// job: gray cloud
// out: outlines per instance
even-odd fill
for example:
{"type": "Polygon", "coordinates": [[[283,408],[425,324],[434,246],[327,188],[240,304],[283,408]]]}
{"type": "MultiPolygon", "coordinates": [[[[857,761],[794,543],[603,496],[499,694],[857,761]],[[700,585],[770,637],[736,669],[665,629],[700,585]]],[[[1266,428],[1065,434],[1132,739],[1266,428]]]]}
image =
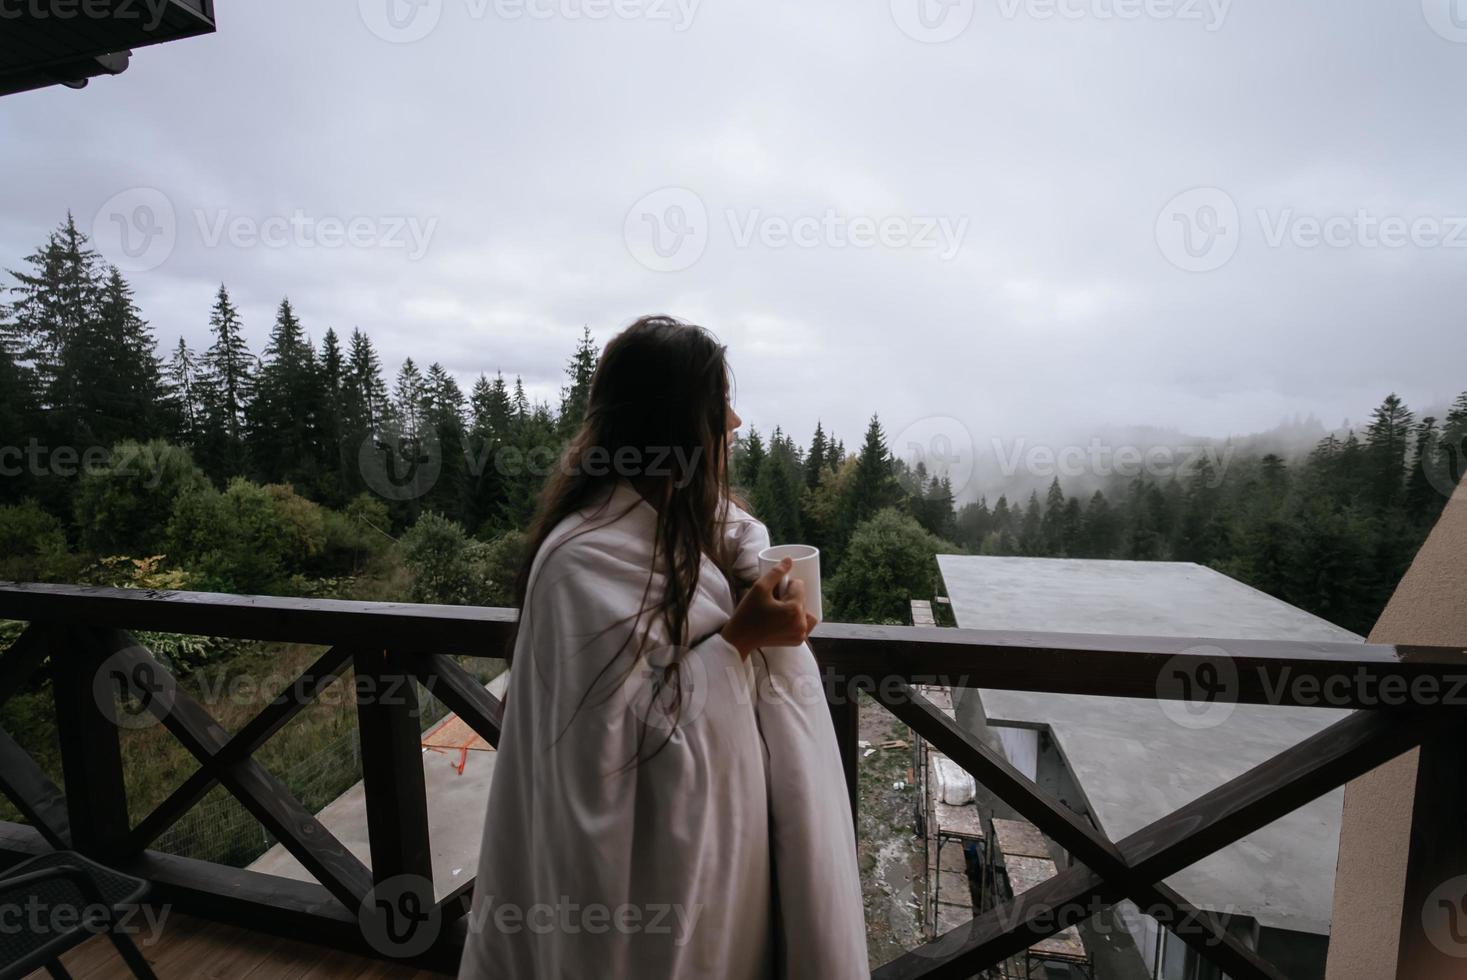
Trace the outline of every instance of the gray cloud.
{"type": "Polygon", "coordinates": [[[749,2],[440,0],[421,9],[437,26],[415,43],[382,40],[388,0],[220,3],[220,34],[139,52],[125,76],[0,100],[0,164],[10,179],[0,251],[13,267],[70,208],[85,227],[113,196],[142,186],[162,191],[176,212],[177,241],[161,265],[129,276],[162,342],[205,343],[210,294],[222,279],[240,299],[257,350],[280,297],[289,293],[313,335],[360,326],[375,338],[391,371],[405,356],[440,361],[465,378],[502,368],[551,398],[582,323],[602,340],[636,314],[664,310],[706,322],[731,346],[743,416],[763,430],[781,422],[804,440],[819,416],[852,446],[874,410],[896,431],[927,415],[956,416],[983,445],[991,436],[1044,438],[1090,426],[1156,423],[1207,436],[1259,430],[1297,413],[1356,418],[1392,389],[1425,408],[1467,387],[1467,245],[1370,246],[1352,225],[1341,245],[1308,245],[1309,221],[1467,218],[1467,124],[1461,106],[1467,51],[1428,1],[1322,4],[1000,0],[950,8],[971,22],[948,42],[914,39],[916,0],[749,2]],[[1196,187],[1220,189],[1237,208],[1235,255],[1211,272],[1184,272],[1157,240],[1169,201],[1196,187]],[[704,209],[697,260],[676,272],[646,268],[628,245],[629,210],[661,188],[685,188],[704,209]],[[369,244],[309,247],[291,230],[282,245],[210,243],[200,229],[227,218],[255,228],[300,213],[309,223],[366,221],[369,244]],[[422,252],[381,246],[393,219],[436,222],[422,252]],[[912,244],[927,219],[965,228],[955,256],[912,244]],[[886,220],[908,237],[863,246],[854,223],[886,220]]]}

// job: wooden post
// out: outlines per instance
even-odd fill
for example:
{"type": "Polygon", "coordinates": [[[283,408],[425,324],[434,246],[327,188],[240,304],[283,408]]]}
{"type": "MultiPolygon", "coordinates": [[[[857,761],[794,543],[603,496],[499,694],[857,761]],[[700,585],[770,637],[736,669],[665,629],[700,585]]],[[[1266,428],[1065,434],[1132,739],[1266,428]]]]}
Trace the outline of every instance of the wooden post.
{"type": "Polygon", "coordinates": [[[854,827],[859,838],[859,761],[860,757],[859,738],[859,691],[856,685],[848,680],[827,685],[826,691],[848,792],[854,827]]]}
{"type": "Polygon", "coordinates": [[[107,647],[97,632],[57,624],[49,628],[50,658],[59,743],[64,775],[67,814],[73,848],[88,856],[107,863],[117,855],[130,828],[120,746],[120,734],[110,700],[117,687],[116,679],[100,676],[107,662],[107,647]]]}
{"type": "Polygon", "coordinates": [[[432,869],[421,742],[421,721],[414,676],[402,662],[402,655],[380,649],[356,652],[354,658],[363,776],[373,883],[378,884],[397,876],[410,875],[424,879],[427,897],[432,898],[432,869]]]}

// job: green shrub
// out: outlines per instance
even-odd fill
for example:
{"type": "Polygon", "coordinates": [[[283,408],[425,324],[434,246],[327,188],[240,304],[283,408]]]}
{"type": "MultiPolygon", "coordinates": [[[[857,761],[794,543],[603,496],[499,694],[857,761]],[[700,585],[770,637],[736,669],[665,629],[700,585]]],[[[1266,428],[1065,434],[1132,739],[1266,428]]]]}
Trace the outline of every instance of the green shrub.
{"type": "Polygon", "coordinates": [[[527,535],[519,531],[509,531],[488,542],[477,542],[470,548],[470,560],[475,566],[480,584],[474,604],[506,607],[514,605],[516,580],[527,549],[527,535]]]}
{"type": "Polygon", "coordinates": [[[349,503],[344,511],[322,510],[325,539],[312,572],[325,577],[354,576],[362,573],[368,562],[384,553],[392,542],[386,531],[388,520],[386,505],[377,498],[364,494],[349,503]]]}
{"type": "Polygon", "coordinates": [[[283,538],[282,558],[289,573],[300,574],[313,570],[313,564],[325,547],[327,538],[325,508],[310,500],[297,494],[292,486],[283,484],[271,484],[260,488],[273,505],[280,534],[283,538]]]}
{"type": "Polygon", "coordinates": [[[412,574],[412,597],[414,601],[448,604],[506,606],[512,604],[515,581],[526,546],[526,536],[516,530],[488,541],[470,540],[459,524],[433,512],[426,512],[403,536],[399,544],[402,561],[412,574]]]}
{"type": "Polygon", "coordinates": [[[893,508],[884,508],[855,528],[838,571],[827,591],[835,618],[853,622],[904,623],[908,621],[911,598],[929,599],[938,592],[939,576],[935,554],[956,552],[960,549],[925,530],[914,518],[893,508]]]}
{"type": "Polygon", "coordinates": [[[75,515],[82,548],[97,554],[144,554],[156,549],[170,520],[176,500],[184,494],[208,487],[208,481],[187,450],[157,439],[144,443],[123,441],[112,448],[107,467],[83,473],[76,495],[75,515]]]}
{"type": "Polygon", "coordinates": [[[403,561],[413,575],[412,594],[414,601],[448,604],[466,604],[475,590],[474,571],[470,559],[467,535],[460,524],[428,510],[403,535],[399,543],[403,561]]]}
{"type": "Polygon", "coordinates": [[[69,564],[65,532],[60,522],[31,499],[19,504],[0,507],[0,579],[35,581],[56,577],[69,564]]]}
{"type": "Polygon", "coordinates": [[[200,577],[202,587],[215,591],[246,593],[278,593],[288,591],[287,559],[301,543],[281,532],[285,517],[270,490],[236,477],[223,493],[207,488],[186,493],[177,500],[165,534],[170,556],[200,577]]]}

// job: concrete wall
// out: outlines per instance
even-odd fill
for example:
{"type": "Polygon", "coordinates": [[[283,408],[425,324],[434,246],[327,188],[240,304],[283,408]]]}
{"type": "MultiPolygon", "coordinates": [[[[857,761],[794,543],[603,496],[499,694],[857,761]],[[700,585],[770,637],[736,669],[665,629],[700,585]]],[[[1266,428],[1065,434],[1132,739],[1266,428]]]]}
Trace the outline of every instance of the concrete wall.
{"type": "MultiPolygon", "coordinates": [[[[1347,787],[1340,844],[1327,980],[1386,980],[1397,976],[1414,800],[1416,794],[1419,752],[1412,752],[1358,779],[1347,787]]],[[[1369,637],[1372,642],[1453,646],[1467,645],[1467,507],[1467,485],[1460,486],[1397,589],[1369,637]]],[[[1461,975],[1467,975],[1467,959],[1460,960],[1461,975]]],[[[1407,916],[1419,918],[1421,909],[1413,908],[1407,916]]]]}

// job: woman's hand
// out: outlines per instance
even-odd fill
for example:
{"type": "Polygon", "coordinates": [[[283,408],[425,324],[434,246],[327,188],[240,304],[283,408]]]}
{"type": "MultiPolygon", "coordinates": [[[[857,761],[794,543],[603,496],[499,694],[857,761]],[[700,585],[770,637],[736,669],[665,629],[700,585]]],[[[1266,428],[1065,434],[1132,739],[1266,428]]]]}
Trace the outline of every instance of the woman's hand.
{"type": "Polygon", "coordinates": [[[763,646],[795,646],[803,642],[816,624],[816,619],[805,611],[805,592],[803,583],[797,580],[791,581],[783,597],[776,597],[775,590],[792,565],[792,561],[786,557],[779,565],[771,569],[754,582],[739,603],[733,615],[721,630],[721,635],[745,657],[756,648],[763,646]]]}

